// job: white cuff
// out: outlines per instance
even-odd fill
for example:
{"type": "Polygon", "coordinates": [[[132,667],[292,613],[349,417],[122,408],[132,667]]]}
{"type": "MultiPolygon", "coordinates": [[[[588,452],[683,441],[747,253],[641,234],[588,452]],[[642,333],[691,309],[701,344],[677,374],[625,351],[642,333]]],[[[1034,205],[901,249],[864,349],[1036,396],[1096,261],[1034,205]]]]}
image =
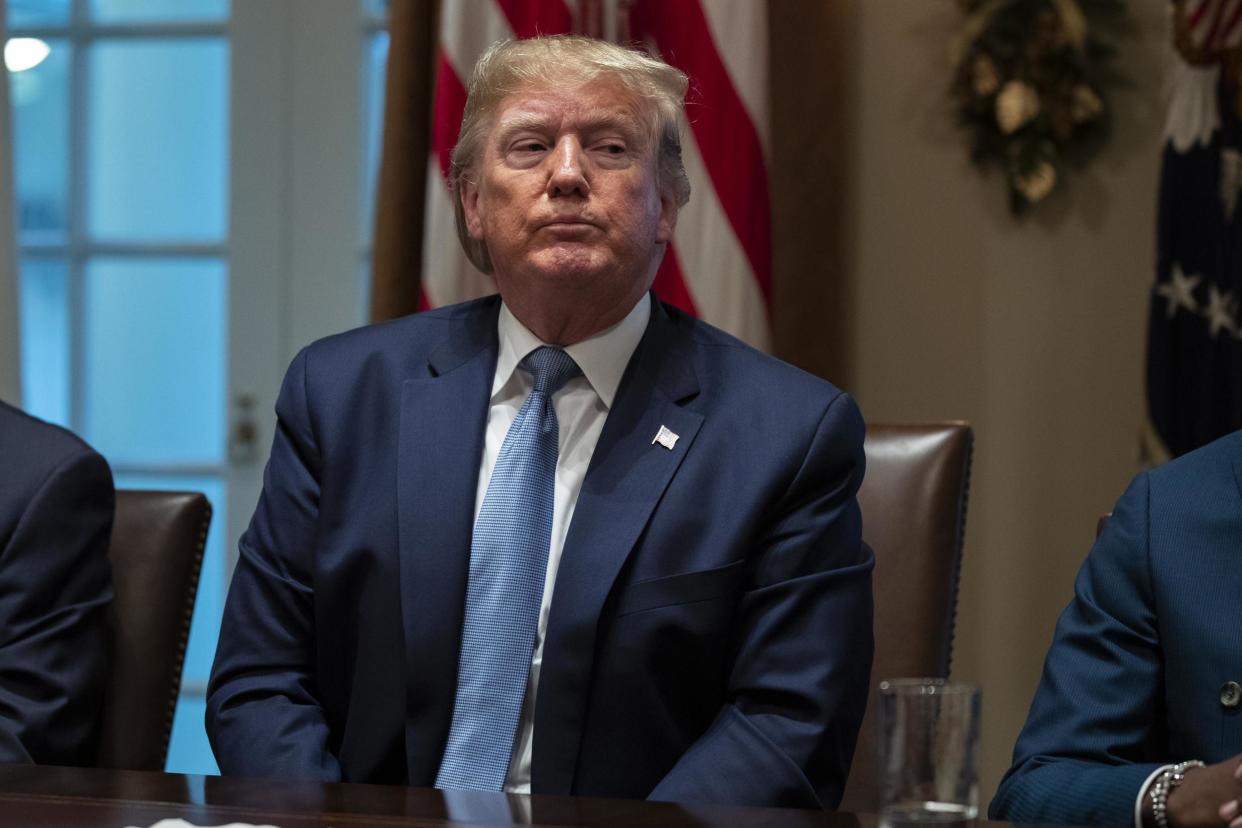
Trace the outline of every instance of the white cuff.
{"type": "Polygon", "coordinates": [[[1140,787],[1134,806],[1134,818],[1133,822],[1134,828],[1143,828],[1142,819],[1142,804],[1150,786],[1160,774],[1173,767],[1173,765],[1169,764],[1158,768],[1149,775],[1140,787]]]}

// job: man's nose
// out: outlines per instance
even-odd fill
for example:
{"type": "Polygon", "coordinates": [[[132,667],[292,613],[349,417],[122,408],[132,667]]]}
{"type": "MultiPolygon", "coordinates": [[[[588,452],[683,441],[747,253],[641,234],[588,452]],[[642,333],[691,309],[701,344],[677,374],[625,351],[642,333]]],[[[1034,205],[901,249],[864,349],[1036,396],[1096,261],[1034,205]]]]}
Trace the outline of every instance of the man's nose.
{"type": "Polygon", "coordinates": [[[550,175],[548,185],[549,195],[556,196],[574,195],[585,196],[589,193],[590,189],[585,168],[585,159],[582,146],[574,136],[565,136],[557,145],[552,156],[553,168],[550,175]]]}

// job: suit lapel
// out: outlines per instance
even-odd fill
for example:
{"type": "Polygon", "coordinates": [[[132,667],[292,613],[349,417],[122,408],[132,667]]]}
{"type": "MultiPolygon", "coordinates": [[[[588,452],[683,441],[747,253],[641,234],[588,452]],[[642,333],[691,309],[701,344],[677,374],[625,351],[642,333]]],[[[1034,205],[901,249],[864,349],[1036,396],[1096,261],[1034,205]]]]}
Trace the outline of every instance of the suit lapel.
{"type": "Polygon", "coordinates": [[[406,380],[403,389],[399,444],[397,492],[402,613],[405,636],[407,691],[406,748],[410,784],[431,784],[438,767],[452,716],[478,473],[497,354],[496,323],[499,301],[450,320],[448,340],[430,356],[425,377],[406,380]]]}
{"type": "Polygon", "coordinates": [[[586,474],[564,546],[551,605],[538,691],[531,789],[537,793],[569,794],[573,783],[595,651],[596,628],[602,607],[616,578],[669,483],[692,444],[704,418],[682,405],[699,391],[687,326],[670,320],[657,301],[653,302],[652,319],[623,379],[586,474]],[[679,436],[671,450],[652,442],[662,426],[679,436]]]}

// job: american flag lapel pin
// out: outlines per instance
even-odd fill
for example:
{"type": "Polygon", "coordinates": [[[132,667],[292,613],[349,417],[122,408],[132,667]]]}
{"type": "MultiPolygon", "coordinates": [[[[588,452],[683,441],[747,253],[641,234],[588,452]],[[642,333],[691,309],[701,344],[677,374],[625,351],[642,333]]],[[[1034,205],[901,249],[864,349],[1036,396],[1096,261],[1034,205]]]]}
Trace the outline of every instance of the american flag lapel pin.
{"type": "Polygon", "coordinates": [[[669,450],[673,449],[680,436],[662,424],[652,441],[652,445],[658,444],[669,450]]]}

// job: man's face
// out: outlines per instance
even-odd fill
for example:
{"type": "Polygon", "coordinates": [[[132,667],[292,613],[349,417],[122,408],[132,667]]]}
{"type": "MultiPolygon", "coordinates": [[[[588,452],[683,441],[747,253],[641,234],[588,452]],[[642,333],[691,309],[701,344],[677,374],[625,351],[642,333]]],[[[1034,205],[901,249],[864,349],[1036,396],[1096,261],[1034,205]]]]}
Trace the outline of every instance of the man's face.
{"type": "Polygon", "coordinates": [[[649,286],[676,219],[676,205],[662,200],[656,188],[655,155],[641,102],[611,78],[568,89],[528,88],[509,95],[498,106],[478,161],[460,190],[470,237],[486,243],[501,294],[512,304],[514,298],[536,301],[553,289],[558,297],[582,302],[584,312],[606,315],[608,308],[628,311],[649,286]]]}

